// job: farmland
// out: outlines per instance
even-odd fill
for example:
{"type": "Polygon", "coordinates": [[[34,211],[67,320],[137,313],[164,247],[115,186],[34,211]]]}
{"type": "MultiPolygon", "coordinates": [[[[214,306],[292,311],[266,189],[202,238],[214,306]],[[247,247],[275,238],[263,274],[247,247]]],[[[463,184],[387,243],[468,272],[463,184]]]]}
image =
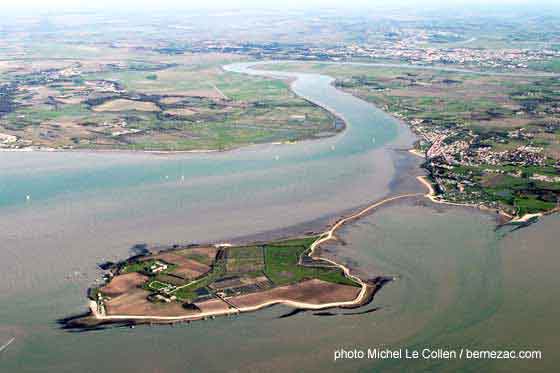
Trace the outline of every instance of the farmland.
{"type": "Polygon", "coordinates": [[[341,129],[335,127],[333,115],[295,96],[290,90],[286,82],[258,77],[247,77],[222,70],[221,65],[245,59],[225,54],[207,54],[172,56],[165,57],[138,50],[96,47],[91,49],[91,55],[75,48],[61,44],[51,54],[59,50],[60,55],[44,56],[40,61],[17,58],[5,61],[0,65],[2,101],[0,109],[0,147],[12,149],[108,149],[178,151],[199,150],[226,150],[256,143],[296,141],[335,133],[341,129]]]}
{"type": "Polygon", "coordinates": [[[315,241],[317,237],[308,237],[246,246],[216,247],[208,247],[198,246],[175,249],[133,258],[114,265],[105,285],[90,292],[92,299],[110,315],[120,313],[156,315],[169,315],[171,310],[183,314],[210,307],[215,308],[221,302],[233,305],[239,298],[239,304],[254,304],[257,300],[282,298],[303,301],[310,297],[318,302],[336,301],[338,293],[342,298],[354,299],[359,291],[358,283],[344,275],[340,268],[308,257],[309,246],[315,241]],[[207,261],[212,256],[212,262],[207,261]],[[196,267],[199,271],[193,272],[196,267]]]}

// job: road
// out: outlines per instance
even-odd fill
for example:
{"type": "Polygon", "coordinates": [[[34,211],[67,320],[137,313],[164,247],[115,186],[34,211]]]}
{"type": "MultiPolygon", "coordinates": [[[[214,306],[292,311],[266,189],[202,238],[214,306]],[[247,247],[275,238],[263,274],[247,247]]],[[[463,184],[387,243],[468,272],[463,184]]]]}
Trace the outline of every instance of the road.
{"type": "Polygon", "coordinates": [[[372,204],[354,214],[342,219],[337,222],[328,230],[319,236],[317,240],[311,244],[309,255],[315,259],[329,262],[342,270],[346,277],[355,281],[361,286],[360,292],[355,299],[348,301],[335,302],[316,304],[312,303],[300,302],[287,299],[278,299],[270,300],[254,306],[248,307],[239,307],[236,309],[232,309],[203,312],[190,315],[166,316],[132,315],[112,315],[100,314],[97,309],[97,304],[93,301],[90,302],[90,308],[94,316],[100,320],[149,320],[172,321],[183,321],[196,320],[207,317],[238,314],[240,312],[251,312],[277,304],[281,304],[296,308],[315,310],[345,306],[356,306],[362,304],[366,296],[368,287],[372,286],[367,284],[358,277],[353,275],[348,267],[329,259],[314,255],[316,249],[319,245],[335,238],[335,231],[352,220],[356,220],[377,208],[387,203],[406,198],[422,196],[422,193],[412,193],[399,195],[383,199],[372,204]]]}

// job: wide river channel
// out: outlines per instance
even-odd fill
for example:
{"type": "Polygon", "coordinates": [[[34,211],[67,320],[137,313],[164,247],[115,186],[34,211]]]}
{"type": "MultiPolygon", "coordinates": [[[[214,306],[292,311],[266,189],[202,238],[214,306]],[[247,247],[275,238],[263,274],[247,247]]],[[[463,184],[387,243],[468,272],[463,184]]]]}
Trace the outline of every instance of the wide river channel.
{"type": "Polygon", "coordinates": [[[145,371],[152,372],[255,371],[356,371],[422,369],[450,371],[492,369],[507,371],[522,367],[542,372],[560,363],[557,315],[560,310],[560,281],[558,275],[560,256],[556,239],[560,218],[551,216],[528,228],[511,233],[495,229],[494,218],[471,209],[438,207],[420,200],[392,204],[345,228],[339,234],[346,244],[329,247],[329,252],[367,274],[396,274],[400,279],[387,285],[368,308],[380,307],[377,311],[363,314],[322,316],[308,312],[280,318],[290,310],[282,306],[229,318],[225,317],[178,326],[122,328],[75,334],[58,329],[57,319],[85,311],[85,290],[99,275],[96,263],[128,257],[134,247],[228,240],[266,233],[271,236],[320,228],[340,214],[399,191],[424,191],[411,177],[408,183],[400,179],[403,163],[410,169],[415,160],[403,161],[403,152],[415,139],[404,125],[371,105],[331,86],[332,78],[321,75],[250,70],[250,63],[225,66],[230,72],[291,78],[293,92],[337,113],[348,122],[346,130],[337,136],[287,145],[258,145],[221,153],[158,154],[114,152],[0,152],[0,347],[15,337],[11,344],[0,350],[0,372],[72,372],[145,371]],[[370,348],[519,349],[543,350],[542,361],[440,360],[333,360],[335,349],[366,349],[370,348]]]}

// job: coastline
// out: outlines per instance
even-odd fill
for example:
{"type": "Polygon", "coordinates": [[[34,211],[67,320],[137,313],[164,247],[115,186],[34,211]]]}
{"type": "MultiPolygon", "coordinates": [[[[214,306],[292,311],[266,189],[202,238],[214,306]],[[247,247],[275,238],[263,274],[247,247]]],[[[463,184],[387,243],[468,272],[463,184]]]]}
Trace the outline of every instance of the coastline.
{"type": "Polygon", "coordinates": [[[496,209],[490,208],[481,203],[477,204],[459,203],[448,201],[440,197],[435,191],[432,184],[428,179],[428,176],[418,176],[417,179],[430,190],[426,196],[431,202],[439,204],[444,204],[452,206],[475,208],[480,210],[489,212],[496,211],[500,215],[509,220],[505,224],[527,223],[557,211],[557,208],[550,211],[539,213],[529,213],[522,216],[513,216],[500,209],[496,209]]]}
{"type": "MultiPolygon", "coordinates": [[[[410,193],[389,197],[375,202],[347,217],[340,219],[326,231],[321,234],[310,246],[309,256],[316,260],[321,260],[329,263],[341,269],[346,277],[360,284],[360,291],[354,300],[324,303],[310,303],[281,298],[271,300],[252,306],[229,308],[225,310],[206,311],[190,315],[164,316],[142,315],[107,315],[100,311],[97,303],[93,299],[89,301],[90,316],[99,323],[124,322],[138,321],[143,322],[155,321],[171,323],[185,321],[194,321],[209,317],[235,315],[241,313],[257,311],[261,309],[280,304],[295,308],[307,310],[323,310],[333,308],[355,308],[363,306],[372,301],[376,292],[382,287],[384,283],[372,283],[365,281],[353,274],[350,268],[333,260],[315,254],[316,249],[323,243],[335,239],[335,232],[347,223],[358,219],[370,213],[381,206],[394,201],[408,198],[421,196],[423,193],[410,193]]],[[[80,319],[71,321],[80,323],[80,319]]]]}
{"type": "MultiPolygon", "coordinates": [[[[404,181],[414,180],[413,172],[419,170],[413,158],[394,148],[392,154],[404,156],[408,162],[397,164],[397,158],[393,157],[393,162],[401,169],[394,174],[391,189],[391,195],[376,201],[318,218],[303,225],[297,225],[281,228],[276,230],[207,243],[198,243],[203,246],[207,244],[228,246],[260,243],[291,238],[310,236],[319,236],[312,246],[309,255],[315,259],[327,262],[341,269],[345,276],[357,282],[360,286],[360,291],[354,299],[337,302],[321,303],[310,303],[281,298],[272,299],[251,307],[240,307],[223,310],[218,310],[188,315],[166,316],[134,315],[102,315],[97,310],[97,306],[95,301],[90,302],[90,313],[59,321],[65,329],[88,330],[106,326],[126,326],[140,324],[170,324],[200,320],[220,316],[234,316],[241,313],[258,311],[276,305],[283,305],[304,310],[323,310],[335,308],[351,309],[365,306],[371,303],[377,293],[386,284],[396,278],[392,277],[375,277],[371,279],[362,279],[355,275],[350,265],[345,266],[332,259],[318,255],[314,255],[322,243],[337,239],[335,234],[338,229],[395,201],[424,196],[425,192],[404,193],[411,187],[407,185],[400,185],[404,181]],[[405,173],[405,180],[401,178],[405,173]]],[[[162,252],[169,252],[180,249],[176,246],[189,245],[185,242],[180,245],[168,245],[153,247],[153,251],[162,252]]],[[[415,191],[417,186],[422,184],[414,183],[415,191]]]]}
{"type": "MultiPolygon", "coordinates": [[[[514,216],[505,212],[501,209],[489,208],[482,203],[476,204],[462,203],[447,201],[442,196],[437,194],[432,183],[428,180],[428,176],[418,176],[417,180],[427,187],[429,191],[426,196],[432,203],[444,204],[454,206],[460,206],[480,209],[481,210],[490,212],[495,211],[501,216],[509,220],[504,224],[509,224],[526,223],[534,221],[544,216],[558,211],[558,209],[553,209],[549,211],[534,213],[528,213],[521,216],[514,216]]],[[[408,152],[423,159],[426,159],[426,155],[414,148],[408,150],[408,152]]],[[[409,127],[412,131],[412,127],[410,124],[409,127]]]]}
{"type": "MultiPolygon", "coordinates": [[[[229,308],[225,310],[216,310],[187,315],[167,316],[139,315],[107,315],[98,311],[97,302],[90,300],[89,305],[90,312],[87,316],[76,319],[70,319],[67,325],[71,328],[88,328],[111,324],[134,323],[132,324],[156,323],[171,324],[179,322],[188,322],[220,316],[231,316],[243,313],[256,311],[279,304],[303,310],[323,310],[333,308],[357,308],[369,304],[384,284],[393,279],[387,279],[379,284],[368,280],[364,280],[353,274],[352,269],[332,259],[315,254],[322,243],[337,239],[335,232],[346,224],[357,220],[392,202],[409,198],[422,197],[428,198],[431,202],[459,207],[477,207],[443,201],[436,199],[432,185],[427,181],[425,176],[415,176],[416,180],[427,189],[427,193],[407,193],[390,196],[366,205],[353,213],[339,218],[313,242],[310,247],[309,256],[315,259],[327,262],[341,269],[346,277],[360,284],[360,291],[354,300],[325,303],[311,303],[282,298],[271,299],[253,306],[229,308]]],[[[237,238],[222,244],[231,246],[231,242],[256,243],[249,238],[237,238]]],[[[176,248],[163,248],[159,252],[172,252],[176,248]]],[[[286,230],[283,235],[279,232],[279,237],[287,238],[286,230]]],[[[339,213],[332,216],[340,216],[339,213]]]]}
{"type": "MultiPolygon", "coordinates": [[[[435,196],[435,192],[431,184],[426,180],[426,176],[415,176],[416,180],[427,189],[427,193],[408,193],[395,195],[370,203],[351,214],[339,218],[312,243],[309,254],[313,259],[325,261],[341,269],[346,277],[355,281],[360,285],[360,291],[354,300],[325,303],[311,303],[282,298],[272,299],[251,307],[238,307],[221,310],[207,311],[189,315],[165,316],[137,315],[106,315],[99,312],[96,301],[89,301],[90,313],[85,318],[71,319],[68,326],[88,329],[104,325],[129,323],[136,324],[152,323],[173,324],[179,322],[187,322],[222,316],[232,316],[248,312],[253,312],[276,305],[283,305],[304,310],[322,310],[334,308],[356,308],[364,306],[370,303],[376,294],[386,282],[393,280],[393,277],[379,283],[364,280],[353,274],[352,269],[331,259],[315,254],[322,243],[337,239],[335,234],[338,229],[349,223],[357,220],[394,201],[417,197],[427,197],[431,202],[460,207],[480,207],[454,203],[438,200],[435,196]]],[[[228,241],[222,245],[232,245],[228,242],[256,242],[247,237],[228,241]]],[[[283,233],[278,233],[279,237],[287,238],[285,227],[283,233]]],[[[174,251],[173,247],[159,251],[174,251]]],[[[331,216],[340,216],[340,214],[335,214],[331,216]]]]}
{"type": "MultiPolygon", "coordinates": [[[[331,220],[335,215],[340,217],[312,243],[309,254],[313,259],[325,261],[341,269],[346,277],[355,281],[360,285],[360,291],[354,300],[325,303],[311,303],[282,298],[272,299],[253,306],[229,308],[225,310],[207,311],[189,315],[165,316],[135,315],[105,315],[98,312],[96,301],[90,301],[89,305],[90,313],[85,319],[94,319],[93,326],[97,327],[101,325],[130,323],[135,324],[153,323],[172,324],[179,322],[187,322],[222,316],[232,316],[248,312],[253,312],[276,305],[283,305],[304,310],[322,310],[334,308],[358,308],[369,304],[385,282],[393,280],[391,279],[379,284],[367,280],[363,280],[352,273],[352,269],[334,260],[316,255],[316,251],[322,243],[337,239],[335,234],[337,230],[350,222],[355,221],[381,207],[394,201],[422,196],[434,203],[458,207],[475,207],[480,210],[488,212],[492,210],[480,205],[472,205],[449,202],[438,198],[431,183],[427,180],[427,176],[415,176],[416,180],[427,189],[427,193],[408,193],[390,196],[366,205],[352,214],[341,217],[337,213],[317,220],[331,220]]],[[[507,223],[525,223],[534,218],[538,218],[544,214],[530,214],[517,219],[507,215],[511,220],[507,223]]],[[[70,320],[70,326],[76,321],[79,328],[91,328],[91,320],[83,323],[84,316],[76,320],[70,320]]],[[[228,242],[256,242],[250,237],[257,237],[261,234],[243,238],[239,238],[228,241],[223,245],[232,245],[228,242]]],[[[275,236],[286,238],[288,228],[282,228],[275,236]]],[[[161,251],[174,251],[173,247],[161,251]]]]}
{"type": "MultiPolygon", "coordinates": [[[[560,206],[545,211],[541,211],[537,213],[527,213],[522,216],[516,215],[512,215],[501,209],[491,208],[487,206],[482,202],[476,203],[469,203],[453,202],[445,200],[443,196],[436,193],[426,176],[420,182],[427,183],[432,190],[432,195],[428,197],[434,203],[446,204],[456,206],[473,207],[485,211],[496,211],[501,216],[509,220],[504,224],[520,224],[531,223],[544,216],[552,214],[560,211],[560,206]]],[[[335,62],[323,61],[322,64],[333,65],[351,65],[375,67],[394,67],[416,69],[423,69],[471,73],[483,75],[505,75],[522,76],[525,74],[512,74],[489,71],[478,71],[466,69],[455,68],[447,68],[444,66],[431,65],[423,66],[419,65],[401,64],[368,63],[344,62],[335,62]]],[[[417,132],[412,124],[402,116],[385,110],[370,102],[374,106],[404,125],[418,138],[423,137],[422,133],[417,132]]],[[[287,60],[283,61],[268,60],[258,65],[257,69],[266,72],[265,66],[280,63],[304,64],[310,61],[287,60]]],[[[408,152],[416,156],[426,160],[426,155],[422,152],[412,147],[408,152]]],[[[559,74],[551,73],[553,74],[544,74],[541,76],[559,76],[559,74]]],[[[341,88],[341,91],[352,95],[353,94],[341,88]]],[[[334,78],[330,85],[334,85],[336,79],[334,78]]],[[[535,76],[534,72],[526,76],[535,76]]]]}
{"type": "MultiPolygon", "coordinates": [[[[347,223],[355,220],[373,211],[379,207],[393,201],[413,197],[426,196],[431,202],[463,207],[476,207],[482,210],[493,210],[481,205],[455,203],[446,201],[438,198],[432,184],[428,181],[426,176],[416,176],[417,180],[428,189],[428,193],[410,193],[395,195],[370,203],[352,214],[337,220],[312,243],[309,254],[312,258],[328,262],[341,269],[346,277],[358,283],[361,288],[355,299],[348,301],[333,302],[316,304],[316,303],[301,302],[283,298],[272,299],[250,307],[237,307],[220,310],[209,311],[188,315],[166,316],[134,315],[106,315],[98,312],[96,303],[90,304],[91,314],[99,323],[133,321],[145,322],[156,321],[168,323],[197,320],[209,317],[228,315],[233,315],[244,312],[251,312],[275,305],[280,304],[307,310],[318,310],[337,307],[360,307],[370,302],[380,287],[363,280],[353,274],[350,268],[333,260],[316,255],[315,251],[321,244],[336,238],[335,231],[347,223]]],[[[343,130],[347,128],[347,120],[339,113],[327,106],[321,106],[327,111],[344,122],[345,126],[343,130]]],[[[424,158],[423,154],[410,148],[408,152],[417,156],[424,158]]],[[[412,126],[396,118],[410,130],[412,126]]],[[[293,80],[289,87],[293,91],[293,80]]],[[[306,97],[301,96],[304,100],[310,100],[306,97]]],[[[511,219],[511,215],[503,214],[511,219]]],[[[529,221],[533,216],[525,218],[529,221]]]]}
{"type": "MultiPolygon", "coordinates": [[[[141,150],[112,148],[104,149],[96,149],[80,148],[72,149],[30,146],[22,148],[0,148],[0,152],[27,152],[50,153],[54,152],[67,153],[96,153],[101,154],[105,153],[138,154],[167,155],[198,154],[224,153],[246,149],[251,149],[256,147],[280,145],[289,145],[298,144],[310,141],[315,141],[335,137],[345,132],[348,126],[348,122],[344,116],[328,106],[318,104],[308,97],[297,94],[293,89],[293,85],[297,79],[293,78],[279,77],[275,77],[271,73],[270,78],[281,80],[286,82],[291,93],[300,98],[309,104],[327,112],[333,118],[333,126],[332,131],[326,136],[311,136],[296,140],[287,140],[271,142],[258,142],[222,149],[203,149],[181,150],[153,150],[139,149],[141,150]],[[337,124],[341,124],[341,127],[337,129],[337,124]]],[[[266,61],[255,61],[255,64],[259,64],[266,63],[266,61]]],[[[333,77],[331,84],[336,80],[333,77]]]]}

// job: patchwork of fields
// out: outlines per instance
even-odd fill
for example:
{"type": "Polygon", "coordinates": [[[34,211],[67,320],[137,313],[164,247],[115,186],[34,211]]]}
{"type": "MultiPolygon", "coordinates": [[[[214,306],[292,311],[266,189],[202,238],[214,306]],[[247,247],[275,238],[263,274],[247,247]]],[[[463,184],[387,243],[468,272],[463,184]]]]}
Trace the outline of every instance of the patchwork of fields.
{"type": "Polygon", "coordinates": [[[97,47],[91,52],[100,56],[95,58],[69,46],[63,57],[45,57],[39,61],[16,58],[4,61],[0,66],[0,98],[0,148],[112,149],[184,151],[182,150],[225,150],[251,144],[269,142],[296,141],[334,133],[340,129],[335,127],[333,115],[297,97],[290,91],[286,82],[258,77],[251,77],[223,71],[221,65],[244,58],[225,54],[164,56],[137,50],[97,47]]]}
{"type": "Polygon", "coordinates": [[[107,283],[103,286],[90,291],[90,297],[105,309],[108,314],[151,315],[189,314],[221,303],[228,304],[253,305],[280,298],[304,301],[309,298],[318,302],[336,301],[337,297],[346,300],[354,299],[359,291],[358,284],[344,275],[340,268],[319,261],[315,262],[306,255],[316,236],[257,245],[225,247],[191,247],[162,252],[146,256],[136,257],[114,265],[107,283]]]}

